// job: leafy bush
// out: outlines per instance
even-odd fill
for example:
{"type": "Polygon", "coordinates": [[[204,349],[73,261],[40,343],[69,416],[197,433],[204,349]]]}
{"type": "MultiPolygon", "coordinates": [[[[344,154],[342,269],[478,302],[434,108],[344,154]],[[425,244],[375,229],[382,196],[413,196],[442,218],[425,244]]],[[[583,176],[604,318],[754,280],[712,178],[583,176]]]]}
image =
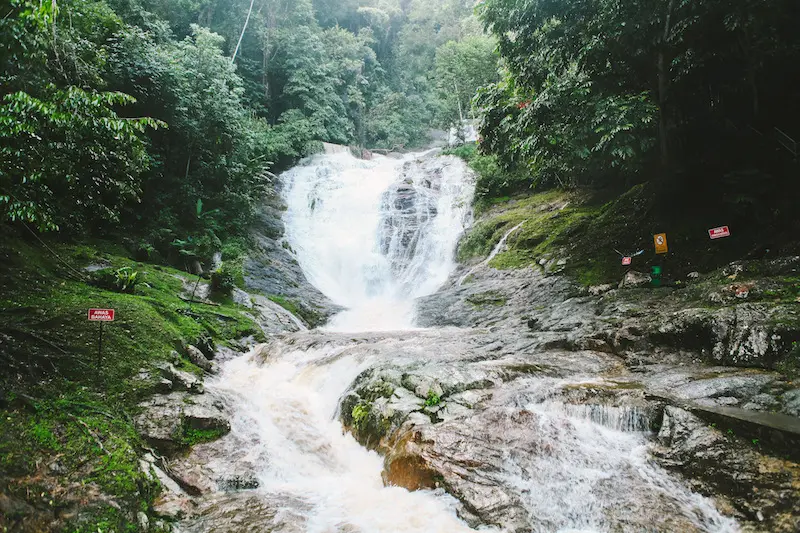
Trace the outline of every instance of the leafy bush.
{"type": "Polygon", "coordinates": [[[135,293],[137,285],[142,280],[143,274],[129,267],[124,267],[115,270],[109,269],[100,270],[96,273],[94,283],[98,286],[107,290],[122,293],[131,294],[135,293]]]}
{"type": "Polygon", "coordinates": [[[73,87],[63,91],[48,89],[40,99],[21,91],[5,95],[0,103],[0,164],[5,171],[0,176],[0,221],[21,221],[34,224],[40,231],[57,230],[65,225],[74,230],[85,229],[89,222],[96,226],[105,221],[118,221],[123,202],[138,200],[140,192],[140,176],[151,164],[145,149],[144,132],[164,124],[151,118],[127,119],[117,115],[116,108],[136,101],[123,93],[87,91],[73,87]]]}
{"type": "Polygon", "coordinates": [[[235,275],[229,263],[223,262],[218,269],[214,270],[211,274],[211,292],[218,295],[230,295],[235,287],[235,275]]]}
{"type": "Polygon", "coordinates": [[[221,253],[221,257],[223,261],[233,261],[241,258],[247,254],[247,246],[243,239],[231,239],[222,246],[221,253]]]}
{"type": "Polygon", "coordinates": [[[444,155],[452,155],[462,158],[477,173],[476,187],[474,200],[475,208],[478,213],[485,210],[499,199],[506,199],[512,195],[520,193],[530,189],[534,184],[535,179],[533,174],[524,169],[519,169],[503,167],[495,155],[483,155],[478,149],[477,145],[467,144],[443,152],[444,155]]]}

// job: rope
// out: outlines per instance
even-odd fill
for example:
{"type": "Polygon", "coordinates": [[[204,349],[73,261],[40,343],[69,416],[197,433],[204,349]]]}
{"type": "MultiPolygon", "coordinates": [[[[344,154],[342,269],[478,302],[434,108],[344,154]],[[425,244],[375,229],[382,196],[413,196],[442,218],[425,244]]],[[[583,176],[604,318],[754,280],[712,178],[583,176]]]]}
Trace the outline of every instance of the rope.
{"type": "Polygon", "coordinates": [[[60,261],[68,270],[72,272],[77,276],[80,281],[88,281],[84,274],[80,272],[73,267],[65,260],[49,247],[24,221],[21,221],[23,225],[39,242],[43,247],[60,261]]]}

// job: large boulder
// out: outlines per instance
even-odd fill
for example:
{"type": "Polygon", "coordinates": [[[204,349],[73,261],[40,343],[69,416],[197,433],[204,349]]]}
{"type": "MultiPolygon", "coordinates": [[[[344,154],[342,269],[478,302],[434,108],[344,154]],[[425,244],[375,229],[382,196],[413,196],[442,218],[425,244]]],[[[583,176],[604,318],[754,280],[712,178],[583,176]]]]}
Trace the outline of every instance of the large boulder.
{"type": "Polygon", "coordinates": [[[168,395],[155,396],[139,404],[142,412],[134,418],[136,429],[145,441],[161,453],[167,455],[172,455],[186,448],[198,438],[199,431],[204,439],[227,434],[230,430],[229,416],[222,401],[208,394],[196,395],[183,392],[174,392],[168,395]]]}
{"type": "Polygon", "coordinates": [[[214,372],[214,365],[200,349],[192,345],[188,345],[186,348],[186,354],[188,358],[192,363],[207,372],[214,372]]]}
{"type": "Polygon", "coordinates": [[[164,394],[172,391],[183,392],[189,392],[195,394],[202,394],[204,391],[203,381],[194,375],[188,372],[177,369],[173,364],[164,362],[156,366],[163,379],[160,383],[165,382],[169,384],[169,390],[165,391],[158,391],[164,394]]]}
{"type": "Polygon", "coordinates": [[[651,323],[650,336],[655,343],[698,351],[706,359],[718,364],[767,368],[773,368],[790,352],[792,341],[800,337],[796,320],[792,315],[796,311],[780,306],[757,303],[744,303],[715,309],[703,308],[689,308],[663,315],[657,314],[651,323]]]}
{"type": "MultiPolygon", "coordinates": [[[[266,199],[268,204],[263,206],[257,214],[252,230],[254,245],[249,251],[243,265],[243,272],[246,289],[261,294],[282,296],[296,303],[301,310],[307,326],[319,326],[340,309],[308,282],[293,252],[283,239],[284,229],[282,218],[285,207],[277,195],[266,199]]],[[[290,326],[284,331],[294,331],[294,327],[290,326]]],[[[283,184],[277,180],[276,187],[280,188],[283,184]]],[[[280,328],[280,321],[275,327],[280,328]]],[[[271,316],[268,312],[265,317],[271,316]]]]}

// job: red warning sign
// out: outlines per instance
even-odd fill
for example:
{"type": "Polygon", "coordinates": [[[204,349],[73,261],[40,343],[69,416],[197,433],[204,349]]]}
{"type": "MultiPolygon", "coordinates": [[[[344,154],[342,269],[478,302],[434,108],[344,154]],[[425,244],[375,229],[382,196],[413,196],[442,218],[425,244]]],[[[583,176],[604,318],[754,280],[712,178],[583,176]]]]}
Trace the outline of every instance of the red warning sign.
{"type": "Polygon", "coordinates": [[[89,309],[88,314],[88,320],[91,321],[109,322],[114,321],[115,313],[115,309],[89,309]]]}
{"type": "Polygon", "coordinates": [[[717,228],[709,229],[708,231],[709,235],[712,240],[731,236],[728,226],[723,226],[717,228]]]}
{"type": "Polygon", "coordinates": [[[622,261],[622,265],[624,266],[628,266],[632,264],[632,257],[623,257],[622,261]]]}

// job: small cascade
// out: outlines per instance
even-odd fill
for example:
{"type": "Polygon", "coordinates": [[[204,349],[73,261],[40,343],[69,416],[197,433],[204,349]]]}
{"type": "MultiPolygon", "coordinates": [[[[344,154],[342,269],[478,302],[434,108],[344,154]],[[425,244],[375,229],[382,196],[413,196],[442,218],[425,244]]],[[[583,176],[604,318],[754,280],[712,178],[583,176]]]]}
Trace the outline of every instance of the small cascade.
{"type": "Polygon", "coordinates": [[[525,221],[523,221],[505,233],[504,235],[485,260],[470,269],[462,276],[458,280],[457,285],[461,286],[468,277],[480,268],[486,267],[500,252],[504,250],[507,240],[510,236],[524,225],[525,221]]]}
{"type": "Polygon", "coordinates": [[[571,404],[550,402],[542,407],[549,411],[563,414],[563,416],[591,421],[596,424],[621,432],[629,432],[646,433],[650,431],[652,414],[646,408],[625,405],[617,406],[602,404],[571,404]]]}

